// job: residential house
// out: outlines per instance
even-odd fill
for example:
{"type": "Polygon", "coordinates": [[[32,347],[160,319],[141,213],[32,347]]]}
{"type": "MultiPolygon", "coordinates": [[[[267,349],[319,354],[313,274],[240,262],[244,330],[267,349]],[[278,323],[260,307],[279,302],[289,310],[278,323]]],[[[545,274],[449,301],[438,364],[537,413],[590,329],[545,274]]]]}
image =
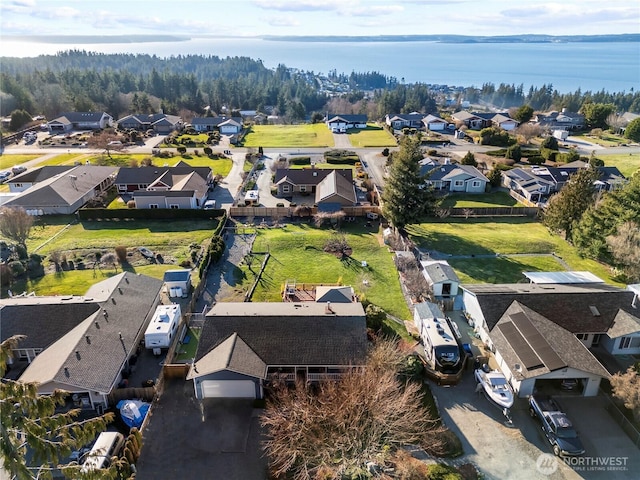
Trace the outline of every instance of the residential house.
{"type": "Polygon", "coordinates": [[[34,168],[13,177],[8,181],[6,182],[11,193],[17,193],[22,192],[32,187],[36,184],[43,181],[68,171],[75,167],[68,165],[66,166],[46,166],[34,168]]]}
{"type": "Polygon", "coordinates": [[[553,111],[534,115],[532,122],[546,129],[553,130],[567,130],[571,131],[584,129],[585,125],[585,120],[584,115],[578,113],[570,112],[564,107],[561,112],[553,111]]]}
{"type": "Polygon", "coordinates": [[[276,196],[285,197],[290,197],[294,195],[310,196],[318,207],[325,206],[336,206],[338,210],[343,206],[353,206],[358,202],[351,169],[312,169],[277,169],[273,183],[278,187],[276,196]]]}
{"type": "Polygon", "coordinates": [[[243,302],[237,303],[219,302],[207,313],[199,341],[197,352],[187,378],[193,381],[196,399],[215,397],[242,398],[263,398],[264,388],[271,382],[316,382],[326,378],[338,378],[345,372],[365,364],[367,346],[366,321],[364,310],[361,303],[259,303],[243,302]]]}
{"type": "Polygon", "coordinates": [[[202,207],[207,198],[209,189],[213,183],[212,170],[208,167],[192,167],[183,162],[179,162],[175,167],[158,167],[152,166],[135,168],[129,167],[121,167],[114,181],[120,195],[131,194],[136,204],[136,208],[146,209],[151,208],[165,208],[192,209],[202,207]]]}
{"type": "Polygon", "coordinates": [[[11,207],[21,207],[32,215],[69,214],[74,213],[88,202],[104,193],[113,183],[118,168],[114,167],[87,165],[79,165],[37,182],[8,201],[3,205],[11,207]]]}
{"type": "Polygon", "coordinates": [[[426,280],[432,290],[433,294],[436,299],[451,298],[458,295],[458,289],[460,281],[457,275],[451,266],[446,261],[426,260],[421,260],[420,263],[422,267],[422,273],[426,280]]]}
{"type": "Polygon", "coordinates": [[[462,124],[473,130],[479,130],[491,126],[491,121],[477,114],[473,113],[463,110],[464,111],[455,112],[451,117],[454,122],[462,124]]]}
{"type": "Polygon", "coordinates": [[[622,121],[622,124],[616,133],[622,135],[625,133],[627,125],[632,121],[638,118],[640,118],[639,114],[632,113],[630,112],[626,112],[620,116],[622,121]]]}
{"type": "Polygon", "coordinates": [[[113,125],[113,118],[108,114],[104,112],[66,112],[46,123],[50,134],[67,133],[76,130],[100,130],[113,125]]]}
{"type": "Polygon", "coordinates": [[[448,125],[448,122],[437,116],[429,114],[422,119],[422,123],[426,130],[431,131],[445,131],[448,125]]]}
{"type": "Polygon", "coordinates": [[[454,113],[451,118],[458,123],[465,124],[469,129],[478,130],[494,126],[508,131],[513,130],[520,124],[517,121],[510,118],[507,112],[496,113],[494,112],[469,112],[464,110],[454,113]]]}
{"type": "Polygon", "coordinates": [[[243,121],[242,117],[233,117],[219,116],[217,117],[197,117],[192,119],[191,124],[194,129],[199,133],[206,132],[218,131],[222,134],[237,134],[241,132],[243,128],[243,121]]]}
{"type": "Polygon", "coordinates": [[[125,116],[117,121],[118,128],[124,130],[132,130],[143,131],[152,130],[156,133],[161,135],[168,134],[174,131],[179,130],[183,127],[183,120],[178,116],[161,113],[155,114],[133,114],[125,116]]]}
{"type": "Polygon", "coordinates": [[[493,125],[504,130],[509,131],[515,130],[520,123],[515,120],[504,114],[495,114],[491,119],[493,125]]]}
{"type": "Polygon", "coordinates": [[[638,293],[602,283],[557,283],[531,284],[461,285],[464,309],[479,336],[494,352],[498,363],[519,396],[526,396],[550,383],[558,382],[562,379],[579,379],[584,396],[597,395],[601,378],[608,378],[609,374],[596,357],[600,350],[607,354],[640,353],[640,310],[638,306],[638,293]]]}
{"type": "Polygon", "coordinates": [[[150,277],[129,272],[124,272],[91,286],[84,296],[53,296],[49,297],[29,296],[14,297],[0,300],[1,339],[4,340],[14,335],[26,335],[25,339],[19,342],[14,352],[15,362],[12,366],[19,381],[38,383],[38,394],[48,395],[59,389],[67,391],[83,408],[109,408],[109,394],[119,385],[130,366],[129,362],[136,353],[139,344],[160,300],[162,281],[150,277]],[[20,374],[19,369],[25,367],[24,371],[20,374]]]}
{"type": "MultiPolygon", "coordinates": [[[[582,168],[591,168],[587,162],[577,161],[558,167],[537,166],[530,168],[516,168],[502,172],[502,185],[514,193],[537,205],[546,203],[550,195],[560,191],[569,180],[572,175],[582,168]]],[[[597,167],[599,174],[598,179],[594,181],[594,187],[599,191],[610,191],[619,189],[626,184],[627,180],[616,167],[603,167],[597,167]]]]}
{"type": "Polygon", "coordinates": [[[344,114],[336,115],[331,115],[327,114],[326,124],[330,131],[334,133],[344,133],[348,130],[355,128],[362,129],[366,128],[367,120],[367,115],[348,115],[344,114]]]}
{"type": "Polygon", "coordinates": [[[436,165],[422,164],[420,174],[425,176],[425,183],[433,187],[434,191],[443,192],[485,193],[489,180],[476,168],[470,165],[450,164],[436,165]]]}
{"type": "Polygon", "coordinates": [[[423,120],[425,117],[425,115],[417,112],[413,112],[408,114],[387,114],[385,118],[385,123],[389,126],[394,130],[401,130],[404,128],[411,128],[420,129],[424,128],[424,124],[423,120]]]}

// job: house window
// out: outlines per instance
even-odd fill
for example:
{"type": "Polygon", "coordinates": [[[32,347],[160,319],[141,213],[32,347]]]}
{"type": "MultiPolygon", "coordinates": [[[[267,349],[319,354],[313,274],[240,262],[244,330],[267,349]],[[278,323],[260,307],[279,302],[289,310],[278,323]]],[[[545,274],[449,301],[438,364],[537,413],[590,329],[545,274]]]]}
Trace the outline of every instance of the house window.
{"type": "Polygon", "coordinates": [[[588,338],[589,334],[585,333],[579,333],[575,335],[579,340],[584,341],[588,340],[588,338]]]}
{"type": "Polygon", "coordinates": [[[593,337],[592,343],[592,347],[598,347],[600,342],[601,334],[595,334],[593,337]]]}
{"type": "Polygon", "coordinates": [[[465,183],[461,180],[455,180],[454,182],[454,186],[459,187],[463,186],[464,184],[465,183]]]}
{"type": "Polygon", "coordinates": [[[473,187],[480,187],[481,183],[482,182],[475,180],[477,181],[473,181],[472,184],[473,187]]]}
{"type": "Polygon", "coordinates": [[[624,336],[620,338],[619,350],[620,349],[625,349],[630,348],[632,338],[627,336],[624,336]]]}
{"type": "Polygon", "coordinates": [[[305,185],[301,185],[300,188],[300,192],[306,192],[307,190],[307,186],[305,185]]]}
{"type": "Polygon", "coordinates": [[[22,188],[23,186],[23,184],[21,183],[16,183],[15,186],[17,188],[22,188]]]}
{"type": "Polygon", "coordinates": [[[171,209],[179,209],[179,205],[177,204],[170,204],[169,207],[171,209]]]}
{"type": "Polygon", "coordinates": [[[151,209],[158,209],[159,207],[159,205],[157,204],[150,204],[149,207],[151,209]]]}
{"type": "Polygon", "coordinates": [[[282,186],[282,189],[283,193],[289,193],[290,191],[290,186],[287,184],[286,184],[282,186]]]}

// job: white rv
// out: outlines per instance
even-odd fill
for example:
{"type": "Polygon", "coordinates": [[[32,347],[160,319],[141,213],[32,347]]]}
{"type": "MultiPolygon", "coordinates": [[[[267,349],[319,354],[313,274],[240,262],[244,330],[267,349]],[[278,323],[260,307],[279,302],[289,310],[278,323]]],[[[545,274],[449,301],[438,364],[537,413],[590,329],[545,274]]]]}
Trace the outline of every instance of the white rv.
{"type": "Polygon", "coordinates": [[[177,304],[163,305],[158,306],[154,315],[150,323],[145,332],[145,347],[152,350],[155,355],[161,354],[161,349],[169,347],[175,336],[180,322],[181,314],[180,306],[177,304]]]}

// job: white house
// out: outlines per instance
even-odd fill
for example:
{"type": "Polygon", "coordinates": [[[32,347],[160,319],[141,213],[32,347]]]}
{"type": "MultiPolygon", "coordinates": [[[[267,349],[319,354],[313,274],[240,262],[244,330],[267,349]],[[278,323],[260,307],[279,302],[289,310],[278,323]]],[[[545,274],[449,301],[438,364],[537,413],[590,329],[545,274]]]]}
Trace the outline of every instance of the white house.
{"type": "Polygon", "coordinates": [[[640,310],[637,299],[638,293],[632,289],[626,290],[602,283],[584,283],[468,285],[461,286],[464,309],[473,324],[477,334],[494,352],[499,364],[520,396],[525,396],[548,381],[569,378],[579,379],[585,396],[596,395],[600,378],[607,378],[609,374],[593,354],[601,350],[608,355],[637,352],[640,345],[640,310]]]}
{"type": "Polygon", "coordinates": [[[449,123],[441,118],[431,114],[430,114],[422,119],[422,122],[428,131],[444,131],[449,123]]]}

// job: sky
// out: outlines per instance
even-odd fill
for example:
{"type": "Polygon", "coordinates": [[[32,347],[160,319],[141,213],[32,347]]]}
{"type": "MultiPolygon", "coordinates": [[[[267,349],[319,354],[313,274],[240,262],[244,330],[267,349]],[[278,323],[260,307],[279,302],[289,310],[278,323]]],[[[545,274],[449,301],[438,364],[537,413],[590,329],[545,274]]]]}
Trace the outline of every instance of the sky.
{"type": "Polygon", "coordinates": [[[570,0],[556,1],[534,0],[237,0],[203,0],[186,2],[178,0],[0,0],[0,35],[105,35],[158,34],[242,36],[281,35],[301,36],[306,35],[423,35],[430,34],[495,35],[533,34],[566,35],[640,33],[640,0],[570,0]]]}

